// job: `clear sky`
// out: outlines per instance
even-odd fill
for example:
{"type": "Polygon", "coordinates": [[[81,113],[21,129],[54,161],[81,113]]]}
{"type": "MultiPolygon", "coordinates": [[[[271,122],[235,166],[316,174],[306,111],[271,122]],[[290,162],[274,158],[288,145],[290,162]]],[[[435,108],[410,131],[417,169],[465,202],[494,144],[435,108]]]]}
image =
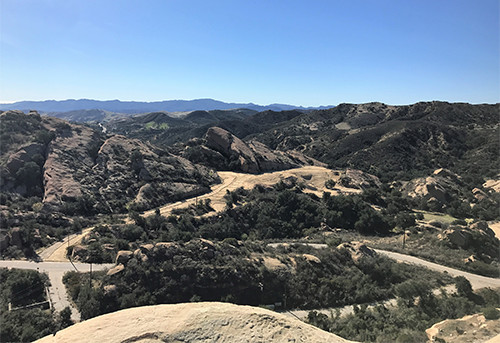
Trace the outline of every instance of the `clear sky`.
{"type": "Polygon", "coordinates": [[[333,105],[343,102],[357,103],[379,101],[391,104],[407,104],[420,101],[439,100],[455,102],[492,103],[500,101],[500,55],[499,0],[317,0],[226,0],[171,0],[128,1],[124,0],[0,0],[0,103],[24,100],[79,99],[156,101],[160,100],[210,98],[228,102],[281,103],[306,106],[333,105]]]}

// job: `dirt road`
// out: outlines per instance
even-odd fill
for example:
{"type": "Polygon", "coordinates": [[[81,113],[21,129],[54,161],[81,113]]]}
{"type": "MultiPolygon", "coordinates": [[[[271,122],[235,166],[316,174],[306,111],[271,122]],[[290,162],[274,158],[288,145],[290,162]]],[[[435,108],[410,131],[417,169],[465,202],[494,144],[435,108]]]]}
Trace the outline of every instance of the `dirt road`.
{"type": "MultiPolygon", "coordinates": [[[[360,190],[347,188],[339,186],[334,190],[325,188],[325,181],[329,179],[336,181],[339,179],[339,172],[322,167],[314,166],[307,166],[303,167],[280,171],[258,174],[251,174],[223,171],[219,171],[218,174],[223,183],[214,186],[212,191],[198,197],[189,199],[166,205],[160,208],[160,213],[164,216],[168,216],[173,209],[184,208],[201,200],[206,199],[211,199],[211,204],[215,211],[222,211],[225,206],[224,196],[227,190],[232,191],[240,187],[247,189],[251,189],[258,184],[266,186],[271,186],[288,177],[294,177],[305,186],[304,192],[313,193],[321,197],[326,190],[334,195],[341,193],[357,193],[361,192],[360,190]]],[[[145,216],[154,215],[155,209],[144,213],[145,216]]]]}
{"type": "Polygon", "coordinates": [[[473,289],[477,289],[487,287],[495,288],[500,286],[500,279],[492,278],[474,274],[452,268],[444,266],[431,262],[413,256],[377,249],[373,249],[379,253],[387,256],[398,261],[419,265],[423,266],[432,270],[441,272],[445,272],[449,274],[454,277],[463,276],[468,279],[471,284],[473,289]]]}
{"type": "Polygon", "coordinates": [[[43,261],[62,262],[67,262],[68,260],[66,257],[66,248],[70,245],[74,245],[80,243],[83,237],[93,229],[93,226],[85,229],[79,234],[73,234],[66,237],[61,241],[59,241],[48,247],[40,251],[39,256],[43,261]]]}

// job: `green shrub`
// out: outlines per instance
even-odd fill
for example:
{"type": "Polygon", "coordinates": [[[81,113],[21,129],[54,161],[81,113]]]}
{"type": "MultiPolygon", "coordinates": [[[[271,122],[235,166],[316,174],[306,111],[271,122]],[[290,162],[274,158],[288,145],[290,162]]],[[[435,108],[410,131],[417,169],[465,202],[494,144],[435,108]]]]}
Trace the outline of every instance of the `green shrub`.
{"type": "Polygon", "coordinates": [[[500,317],[500,311],[497,309],[493,307],[488,307],[483,310],[483,313],[486,319],[491,320],[499,319],[500,317]]]}

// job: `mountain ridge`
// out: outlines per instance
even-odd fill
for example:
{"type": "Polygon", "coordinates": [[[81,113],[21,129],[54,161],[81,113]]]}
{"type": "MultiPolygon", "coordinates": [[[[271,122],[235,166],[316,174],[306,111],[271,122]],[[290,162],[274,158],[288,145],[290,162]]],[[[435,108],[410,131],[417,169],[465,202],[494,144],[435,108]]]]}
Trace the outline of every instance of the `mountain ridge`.
{"type": "Polygon", "coordinates": [[[252,103],[229,103],[208,98],[203,99],[183,100],[169,100],[148,102],[134,101],[107,100],[79,99],[55,100],[33,101],[22,101],[6,104],[0,104],[0,110],[11,110],[15,109],[24,111],[35,110],[43,113],[52,112],[64,112],[82,110],[94,110],[94,109],[120,113],[133,114],[159,111],[176,112],[185,112],[199,110],[219,110],[241,108],[245,108],[258,111],[271,110],[284,110],[299,109],[304,110],[329,108],[334,106],[329,106],[307,107],[273,103],[268,105],[259,105],[252,103]]]}

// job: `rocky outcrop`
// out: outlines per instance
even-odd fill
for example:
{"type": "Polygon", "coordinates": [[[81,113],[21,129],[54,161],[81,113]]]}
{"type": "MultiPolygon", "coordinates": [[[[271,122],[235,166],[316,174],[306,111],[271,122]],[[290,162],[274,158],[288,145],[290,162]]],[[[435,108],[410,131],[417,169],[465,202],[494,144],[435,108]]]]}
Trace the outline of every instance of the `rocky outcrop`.
{"type": "Polygon", "coordinates": [[[222,170],[232,170],[255,174],[265,172],[283,170],[299,167],[305,165],[323,165],[323,164],[298,152],[284,152],[270,149],[259,141],[253,140],[246,142],[227,131],[218,127],[210,127],[202,140],[191,140],[183,154],[193,162],[200,163],[222,170]]]}
{"type": "Polygon", "coordinates": [[[445,230],[437,236],[439,239],[447,242],[452,246],[456,248],[477,250],[480,254],[480,258],[483,260],[488,260],[493,256],[497,256],[500,248],[500,242],[496,237],[494,232],[489,227],[486,222],[476,222],[467,227],[455,225],[445,230]]]}
{"type": "Polygon", "coordinates": [[[16,137],[16,144],[10,144],[0,151],[0,190],[19,194],[25,196],[43,196],[44,211],[65,209],[69,214],[90,214],[102,212],[123,212],[127,210],[127,205],[131,205],[137,210],[143,210],[207,192],[210,185],[220,181],[216,173],[202,166],[198,166],[183,158],[172,155],[167,152],[148,143],[118,135],[108,136],[87,126],[70,123],[60,119],[34,114],[26,115],[21,112],[9,111],[1,114],[5,127],[11,130],[11,134],[16,137]]]}
{"type": "Polygon", "coordinates": [[[435,324],[430,328],[426,330],[426,333],[430,342],[453,342],[457,343],[476,342],[481,342],[492,343],[500,341],[500,319],[490,320],[486,320],[485,316],[479,313],[479,314],[468,315],[458,319],[450,319],[439,322],[435,324]]]}
{"type": "Polygon", "coordinates": [[[85,261],[88,255],[88,251],[87,247],[81,245],[77,245],[73,247],[71,255],[71,260],[74,261],[85,261]]]}
{"type": "Polygon", "coordinates": [[[125,266],[123,264],[119,264],[114,267],[108,270],[107,275],[110,276],[117,274],[125,270],[125,266]]]}
{"type": "Polygon", "coordinates": [[[484,200],[488,199],[488,195],[482,190],[478,188],[474,188],[472,191],[472,193],[477,201],[480,202],[484,200]]]}
{"type": "Polygon", "coordinates": [[[321,343],[325,342],[338,343],[349,341],[291,317],[262,308],[215,302],[203,302],[201,303],[173,304],[149,306],[127,309],[99,316],[74,325],[36,341],[40,343],[61,342],[110,342],[216,342],[223,343],[264,342],[296,342],[321,343]]]}
{"type": "Polygon", "coordinates": [[[82,186],[78,179],[79,173],[83,173],[87,175],[92,175],[93,160],[88,153],[87,147],[97,138],[93,130],[87,127],[68,124],[62,120],[54,118],[46,117],[44,120],[44,124],[47,130],[57,132],[58,128],[60,133],[49,143],[48,147],[47,156],[43,170],[44,192],[43,202],[48,205],[59,205],[65,201],[76,201],[77,198],[82,196],[82,186]]]}
{"type": "Polygon", "coordinates": [[[377,252],[374,250],[370,248],[363,243],[354,241],[354,242],[347,243],[343,243],[338,246],[337,245],[337,249],[344,249],[348,251],[353,261],[357,262],[361,259],[366,258],[372,258],[376,256],[377,256],[377,252]]]}
{"type": "Polygon", "coordinates": [[[443,205],[451,201],[460,195],[460,186],[462,185],[461,178],[457,175],[448,170],[442,168],[433,172],[431,176],[414,179],[404,184],[401,189],[402,193],[407,196],[412,198],[421,199],[428,202],[432,202],[443,205]]]}
{"type": "Polygon", "coordinates": [[[338,183],[343,186],[347,188],[362,189],[373,188],[377,188],[381,186],[380,180],[375,176],[356,169],[345,169],[340,176],[338,183]]]}
{"type": "Polygon", "coordinates": [[[123,264],[125,265],[132,257],[134,252],[123,250],[120,251],[119,250],[116,256],[115,262],[117,265],[119,264],[123,264]]]}
{"type": "Polygon", "coordinates": [[[500,192],[500,180],[498,175],[496,179],[492,179],[486,180],[486,181],[483,185],[483,187],[489,189],[494,192],[500,192]]]}
{"type": "Polygon", "coordinates": [[[38,154],[42,160],[45,153],[45,148],[43,144],[39,143],[32,143],[26,145],[22,147],[16,152],[10,155],[7,161],[6,166],[11,174],[15,175],[24,164],[31,161],[36,160],[38,154]]]}

